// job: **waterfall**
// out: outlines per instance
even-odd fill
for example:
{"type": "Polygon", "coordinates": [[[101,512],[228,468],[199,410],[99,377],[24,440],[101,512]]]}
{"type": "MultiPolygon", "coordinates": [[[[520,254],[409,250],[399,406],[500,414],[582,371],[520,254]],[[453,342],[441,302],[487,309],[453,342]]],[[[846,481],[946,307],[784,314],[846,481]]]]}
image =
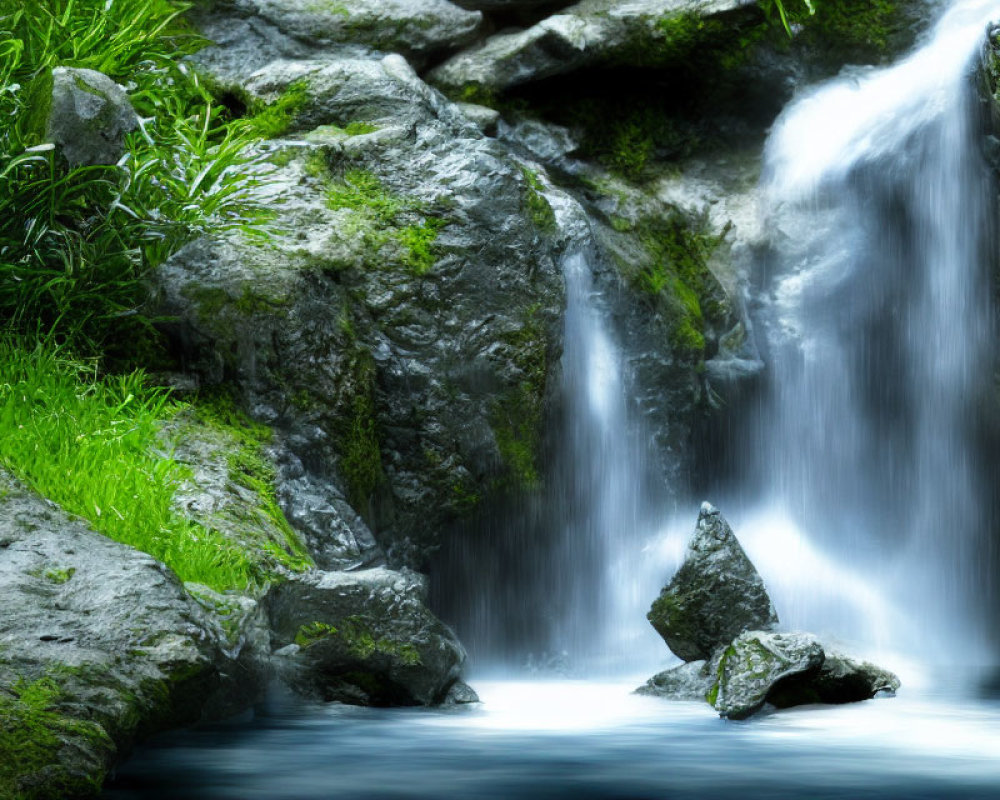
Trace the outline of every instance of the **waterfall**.
{"type": "Polygon", "coordinates": [[[762,188],[773,250],[761,268],[762,319],[770,378],[766,396],[742,443],[743,498],[756,493],[763,502],[740,508],[737,528],[772,589],[784,622],[944,662],[985,657],[982,601],[990,586],[986,548],[993,492],[982,466],[985,410],[995,403],[990,271],[994,266],[994,192],[980,153],[981,130],[970,72],[988,23],[997,13],[996,0],[961,0],[952,4],[920,49],[890,68],[852,71],[797,100],[780,116],[767,143],[762,188]]]}

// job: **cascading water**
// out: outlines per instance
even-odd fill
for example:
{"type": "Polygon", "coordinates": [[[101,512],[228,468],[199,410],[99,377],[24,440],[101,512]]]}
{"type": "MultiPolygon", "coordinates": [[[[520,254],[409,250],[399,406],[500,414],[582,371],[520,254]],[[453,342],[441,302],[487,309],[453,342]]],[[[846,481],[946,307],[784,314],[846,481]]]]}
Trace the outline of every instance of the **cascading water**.
{"type": "Polygon", "coordinates": [[[982,158],[970,66],[997,9],[996,0],[963,0],[950,7],[923,48],[893,67],[846,75],[794,103],[778,121],[767,144],[763,190],[773,250],[763,275],[764,325],[771,383],[763,407],[742,443],[744,496],[759,494],[764,504],[735,515],[739,533],[764,573],[787,624],[831,633],[941,661],[972,660],[986,655],[980,608],[990,588],[985,536],[993,487],[986,486],[978,443],[993,381],[990,269],[994,266],[994,196],[982,158]]]}

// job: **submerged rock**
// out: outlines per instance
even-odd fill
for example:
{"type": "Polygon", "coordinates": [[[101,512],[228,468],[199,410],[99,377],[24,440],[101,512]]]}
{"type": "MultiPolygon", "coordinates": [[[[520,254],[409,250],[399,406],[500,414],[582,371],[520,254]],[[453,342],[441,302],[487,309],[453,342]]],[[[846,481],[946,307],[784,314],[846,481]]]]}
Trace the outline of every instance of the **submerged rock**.
{"type": "Polygon", "coordinates": [[[653,604],[647,618],[677,656],[686,661],[704,660],[743,631],[770,628],[778,623],[778,618],[760,575],[747,557],[728,524],[715,507],[703,502],[694,535],[690,542],[684,562],[653,604]]]}
{"type": "Polygon", "coordinates": [[[457,684],[466,653],[452,631],[426,608],[426,580],[415,572],[378,568],[353,572],[314,572],[294,578],[273,588],[266,599],[281,676],[300,691],[330,700],[365,705],[428,705],[446,702],[476,702],[475,693],[457,684]]]}
{"type": "Polygon", "coordinates": [[[54,143],[70,166],[101,165],[115,164],[125,153],[125,135],[138,127],[139,120],[124,90],[103,73],[88,69],[58,67],[36,78],[31,90],[34,112],[39,134],[44,136],[44,141],[54,143]]]}
{"type": "Polygon", "coordinates": [[[691,661],[661,672],[649,679],[646,684],[635,690],[637,694],[662,697],[674,700],[695,700],[704,701],[716,682],[715,675],[710,668],[709,661],[691,661]]]}

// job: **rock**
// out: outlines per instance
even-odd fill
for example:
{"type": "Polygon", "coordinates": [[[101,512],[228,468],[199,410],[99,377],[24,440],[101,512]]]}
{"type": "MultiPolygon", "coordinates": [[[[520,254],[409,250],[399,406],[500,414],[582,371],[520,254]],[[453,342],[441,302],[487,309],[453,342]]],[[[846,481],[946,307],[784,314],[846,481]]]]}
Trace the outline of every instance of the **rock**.
{"type": "Polygon", "coordinates": [[[481,702],[479,696],[469,685],[458,679],[450,688],[442,704],[447,706],[454,705],[466,705],[481,702]]]}
{"type": "Polygon", "coordinates": [[[659,673],[648,680],[646,684],[636,689],[635,694],[663,697],[674,700],[693,700],[704,701],[716,682],[715,674],[711,672],[707,661],[691,661],[659,673]]]}
{"type": "MultiPolygon", "coordinates": [[[[324,699],[364,705],[429,705],[443,703],[458,680],[466,654],[453,632],[425,608],[426,581],[416,573],[378,568],[352,572],[312,572],[273,587],[265,600],[272,629],[272,645],[277,651],[295,644],[297,649],[284,651],[283,675],[297,690],[318,695],[324,699]]],[[[452,702],[475,702],[469,692],[458,686],[451,697],[452,702]]]]}
{"type": "Polygon", "coordinates": [[[684,562],[653,604],[647,618],[677,656],[686,661],[709,659],[715,650],[745,630],[769,628],[777,624],[778,619],[761,577],[747,557],[728,524],[718,510],[703,502],[693,537],[689,543],[684,562]]]}
{"type": "Polygon", "coordinates": [[[470,103],[460,103],[456,104],[460,111],[482,131],[486,135],[492,136],[496,134],[500,116],[499,112],[488,107],[470,103]]]}
{"type": "Polygon", "coordinates": [[[584,0],[522,31],[495,35],[476,48],[459,53],[429,72],[429,81],[450,92],[469,93],[471,86],[477,92],[486,94],[506,91],[512,87],[601,65],[647,65],[676,59],[678,46],[686,48],[697,26],[685,23],[687,19],[710,18],[727,20],[718,26],[721,34],[730,35],[731,16],[760,20],[760,10],[742,0],[634,0],[625,4],[614,0],[584,0]]]}
{"type": "Polygon", "coordinates": [[[126,152],[125,135],[138,127],[139,121],[124,90],[103,73],[87,69],[57,67],[37,77],[31,89],[32,115],[39,134],[44,136],[43,141],[55,144],[70,166],[105,165],[115,164],[126,152]]]}
{"type": "Polygon", "coordinates": [[[828,652],[819,672],[791,676],[776,683],[767,695],[767,702],[779,708],[811,703],[840,704],[862,701],[873,697],[894,695],[901,685],[898,677],[889,671],[867,662],[860,662],[840,654],[828,652]]]}
{"type": "Polygon", "coordinates": [[[241,12],[259,17],[282,33],[311,45],[327,48],[331,45],[358,44],[382,51],[399,53],[420,62],[436,52],[457,48],[474,40],[482,21],[481,13],[464,9],[444,0],[296,0],[236,0],[236,6],[241,12]]]}
{"type": "Polygon", "coordinates": [[[824,650],[813,635],[802,633],[771,633],[760,631],[746,631],[738,636],[725,651],[718,668],[718,681],[707,697],[723,718],[744,719],[761,708],[773,687],[784,678],[817,671],[824,661],[824,650]]]}
{"type": "MultiPolygon", "coordinates": [[[[346,58],[329,55],[325,60],[281,61],[242,79],[246,91],[271,100],[295,82],[304,81],[307,97],[294,123],[295,137],[269,144],[279,164],[261,196],[275,208],[277,234],[268,242],[238,236],[194,242],[164,264],[157,275],[170,332],[191,371],[206,385],[229,383],[247,409],[269,409],[270,421],[294,459],[280,480],[338,487],[325,503],[309,501],[312,508],[341,508],[324,533],[315,514],[286,505],[298,525],[311,516],[311,541],[319,554],[324,536],[331,539],[328,568],[348,566],[352,536],[356,539],[355,563],[379,562],[363,533],[368,527],[391,565],[423,566],[450,523],[470,513],[490,491],[538,486],[543,421],[561,348],[563,285],[557,258],[563,243],[557,230],[539,227],[528,208],[548,203],[530,181],[532,172],[500,143],[483,135],[458,107],[422,83],[402,57],[346,58]],[[358,526],[335,500],[342,497],[364,521],[358,526]]],[[[281,498],[294,497],[296,489],[278,487],[281,498]]]]}
{"type": "Polygon", "coordinates": [[[109,769],[139,738],[164,728],[197,722],[208,711],[231,711],[222,700],[237,683],[247,687],[236,658],[227,656],[225,636],[206,611],[188,595],[173,574],[149,556],[100,536],[0,471],[0,640],[0,795],[6,797],[57,798],[97,793],[109,769]]]}

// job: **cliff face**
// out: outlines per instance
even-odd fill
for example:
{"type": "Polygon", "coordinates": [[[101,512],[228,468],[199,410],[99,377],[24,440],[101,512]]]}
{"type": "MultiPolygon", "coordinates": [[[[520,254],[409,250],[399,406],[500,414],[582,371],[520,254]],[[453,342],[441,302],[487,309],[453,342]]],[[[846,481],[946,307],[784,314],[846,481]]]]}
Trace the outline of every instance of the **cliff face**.
{"type": "MultiPolygon", "coordinates": [[[[106,772],[134,741],[158,729],[232,711],[248,703],[269,673],[316,697],[371,704],[461,702],[475,697],[458,679],[465,654],[454,634],[427,609],[421,567],[476,512],[542,493],[551,459],[550,424],[562,411],[563,259],[584,251],[624,354],[630,408],[650,432],[664,495],[683,496],[698,460],[696,443],[762,368],[746,309],[748,272],[760,244],[754,197],[763,132],[795,86],[834,71],[846,61],[876,60],[906,43],[925,4],[826,2],[791,40],[762,7],[742,2],[461,2],[301,2],[286,0],[219,0],[197,4],[189,19],[211,43],[184,62],[226,117],[258,132],[242,167],[254,201],[267,212],[250,225],[208,226],[149,273],[155,301],[143,310],[158,328],[156,370],[184,407],[163,410],[154,435],[135,446],[156,463],[170,463],[155,479],[170,487],[170,528],[216,548],[202,574],[183,574],[173,544],[154,530],[148,549],[171,567],[106,538],[108,518],[129,509],[59,498],[70,514],[32,489],[43,484],[0,446],[5,472],[0,487],[0,583],[6,603],[0,626],[0,789],[24,797],[74,797],[96,792],[106,772]]],[[[195,170],[182,184],[211,180],[223,192],[236,169],[217,174],[195,170]]],[[[122,336],[107,346],[118,356],[140,344],[122,336]]],[[[123,391],[116,413],[126,421],[133,393],[123,391]]],[[[21,402],[0,391],[6,409],[21,402]]]]}

